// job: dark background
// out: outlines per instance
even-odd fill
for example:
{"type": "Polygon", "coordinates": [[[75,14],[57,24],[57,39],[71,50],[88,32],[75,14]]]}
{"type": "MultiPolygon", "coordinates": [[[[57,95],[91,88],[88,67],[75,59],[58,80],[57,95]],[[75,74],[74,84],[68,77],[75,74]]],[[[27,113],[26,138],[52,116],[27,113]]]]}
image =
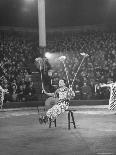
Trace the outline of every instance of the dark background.
{"type": "MultiPolygon", "coordinates": [[[[46,24],[47,28],[57,27],[70,26],[90,25],[95,24],[115,24],[116,22],[116,15],[115,17],[116,11],[116,1],[114,0],[46,0],[46,24]]],[[[12,26],[25,27],[36,28],[38,25],[38,17],[37,4],[37,0],[0,0],[0,26],[12,26]]]]}

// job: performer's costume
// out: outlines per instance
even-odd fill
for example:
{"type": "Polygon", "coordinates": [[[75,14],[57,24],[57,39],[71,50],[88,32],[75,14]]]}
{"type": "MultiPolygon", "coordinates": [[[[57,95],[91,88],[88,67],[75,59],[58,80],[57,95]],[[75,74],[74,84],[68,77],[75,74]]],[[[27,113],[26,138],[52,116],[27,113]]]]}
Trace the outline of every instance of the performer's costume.
{"type": "Polygon", "coordinates": [[[108,109],[110,110],[114,110],[114,109],[116,106],[116,82],[114,83],[106,84],[102,84],[101,87],[110,87],[110,94],[109,105],[108,109]]]}
{"type": "Polygon", "coordinates": [[[69,106],[69,103],[70,99],[74,97],[75,95],[74,91],[72,91],[72,89],[75,79],[84,60],[88,55],[88,54],[83,53],[79,53],[83,56],[83,58],[80,64],[76,73],[75,74],[71,85],[69,84],[69,80],[68,73],[65,62],[66,57],[64,56],[60,56],[57,60],[62,62],[64,66],[65,71],[69,88],[64,85],[66,84],[62,82],[65,80],[60,80],[62,81],[61,83],[63,84],[59,85],[59,88],[54,92],[56,93],[47,93],[44,88],[42,77],[42,70],[44,62],[42,58],[36,58],[35,61],[37,66],[40,71],[41,76],[42,88],[42,93],[44,92],[46,94],[50,96],[58,97],[58,99],[56,103],[56,104],[49,108],[48,104],[47,106],[48,108],[46,109],[47,111],[44,116],[42,115],[41,115],[39,120],[41,121],[39,122],[46,122],[46,120],[50,119],[50,121],[51,121],[57,118],[61,113],[65,112],[65,110],[67,110],[69,106]]]}
{"type": "Polygon", "coordinates": [[[56,104],[57,105],[55,105],[47,111],[46,116],[52,120],[56,119],[61,113],[65,112],[65,110],[67,110],[69,106],[69,102],[70,98],[74,96],[74,92],[70,92],[69,89],[70,88],[68,88],[64,86],[56,90],[55,95],[55,96],[59,98],[59,99],[56,104]]]}
{"type": "Polygon", "coordinates": [[[4,99],[4,94],[9,92],[8,91],[7,89],[3,89],[0,85],[0,106],[2,110],[4,99]]]}

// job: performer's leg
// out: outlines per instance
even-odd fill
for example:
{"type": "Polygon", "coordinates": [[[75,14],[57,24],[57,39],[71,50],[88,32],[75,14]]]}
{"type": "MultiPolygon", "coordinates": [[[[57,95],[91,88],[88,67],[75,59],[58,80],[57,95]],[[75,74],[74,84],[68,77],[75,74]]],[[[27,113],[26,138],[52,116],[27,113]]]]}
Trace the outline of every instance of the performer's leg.
{"type": "Polygon", "coordinates": [[[110,110],[114,110],[116,106],[116,100],[109,100],[109,105],[108,109],[110,110]]]}
{"type": "Polygon", "coordinates": [[[64,110],[67,110],[69,106],[68,102],[64,102],[66,101],[62,102],[60,102],[62,101],[58,102],[58,104],[54,105],[52,108],[48,109],[45,115],[43,116],[45,117],[42,117],[44,123],[44,120],[48,120],[46,121],[50,120],[53,121],[62,113],[66,111],[64,110]]]}
{"type": "Polygon", "coordinates": [[[64,110],[67,110],[69,105],[68,102],[67,102],[63,101],[65,102],[60,102],[56,105],[55,105],[50,109],[48,110],[46,114],[47,116],[48,117],[54,120],[55,119],[62,113],[66,111],[64,110]]]}
{"type": "Polygon", "coordinates": [[[61,113],[61,109],[59,105],[54,105],[53,107],[46,112],[46,116],[52,120],[56,119],[58,115],[62,114],[61,113]]]}
{"type": "Polygon", "coordinates": [[[1,110],[3,107],[3,99],[2,101],[1,99],[0,104],[1,110]]]}
{"type": "Polygon", "coordinates": [[[110,98],[109,101],[108,109],[111,110],[110,108],[111,106],[112,100],[110,98]]]}

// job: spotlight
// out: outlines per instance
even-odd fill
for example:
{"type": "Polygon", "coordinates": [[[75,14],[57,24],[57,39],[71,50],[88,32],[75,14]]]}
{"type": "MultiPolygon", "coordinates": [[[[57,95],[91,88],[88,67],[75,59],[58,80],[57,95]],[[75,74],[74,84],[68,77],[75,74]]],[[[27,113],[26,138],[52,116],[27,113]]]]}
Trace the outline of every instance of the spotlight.
{"type": "Polygon", "coordinates": [[[45,55],[46,58],[49,59],[51,58],[52,54],[48,52],[46,52],[45,55]]]}

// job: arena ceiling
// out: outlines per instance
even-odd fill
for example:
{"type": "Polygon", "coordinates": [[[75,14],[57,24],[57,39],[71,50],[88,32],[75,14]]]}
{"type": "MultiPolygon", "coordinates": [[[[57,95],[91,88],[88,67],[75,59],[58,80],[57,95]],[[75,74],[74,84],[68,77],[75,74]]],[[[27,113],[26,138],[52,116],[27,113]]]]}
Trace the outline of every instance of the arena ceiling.
{"type": "MultiPolygon", "coordinates": [[[[97,24],[101,24],[108,23],[112,24],[116,22],[116,1],[114,0],[46,0],[46,26],[49,27],[54,27],[75,26],[86,25],[97,24]]],[[[8,26],[29,27],[37,27],[38,25],[38,19],[37,4],[37,0],[0,0],[0,26],[8,26]]]]}

